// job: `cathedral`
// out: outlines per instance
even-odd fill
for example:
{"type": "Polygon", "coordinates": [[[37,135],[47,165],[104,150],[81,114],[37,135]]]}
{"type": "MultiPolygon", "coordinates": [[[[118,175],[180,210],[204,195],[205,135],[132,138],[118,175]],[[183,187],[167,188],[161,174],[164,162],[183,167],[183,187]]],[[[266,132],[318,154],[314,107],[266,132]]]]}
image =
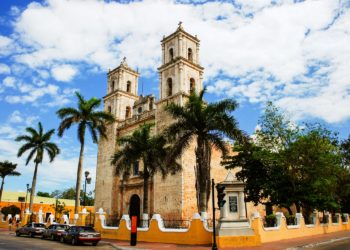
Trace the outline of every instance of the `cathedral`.
{"type": "MultiPolygon", "coordinates": [[[[135,161],[128,179],[116,174],[115,167],[111,165],[111,158],[117,149],[116,139],[130,134],[142,124],[147,123],[154,123],[153,134],[161,133],[174,120],[163,108],[171,102],[182,106],[192,91],[200,92],[203,87],[203,73],[204,69],[200,64],[199,58],[200,48],[200,39],[186,32],[180,23],[176,31],[161,40],[161,65],[158,69],[159,75],[159,99],[157,100],[154,95],[143,96],[138,94],[138,83],[139,73],[130,67],[124,59],[119,66],[107,73],[107,93],[104,99],[104,110],[115,115],[116,121],[108,127],[108,140],[101,140],[98,149],[97,168],[96,172],[95,209],[103,208],[109,215],[120,217],[124,214],[129,214],[131,210],[142,215],[143,185],[143,179],[139,177],[139,172],[142,168],[142,162],[135,161]]],[[[179,161],[183,170],[175,175],[169,175],[164,181],[160,174],[153,177],[148,186],[149,190],[149,214],[160,214],[163,219],[182,220],[190,219],[197,210],[197,202],[195,186],[195,147],[194,142],[182,155],[179,161]]],[[[227,171],[221,164],[221,153],[214,150],[211,159],[211,175],[217,183],[223,181],[227,175],[227,171]]],[[[209,216],[211,209],[211,201],[209,201],[209,216]]]]}

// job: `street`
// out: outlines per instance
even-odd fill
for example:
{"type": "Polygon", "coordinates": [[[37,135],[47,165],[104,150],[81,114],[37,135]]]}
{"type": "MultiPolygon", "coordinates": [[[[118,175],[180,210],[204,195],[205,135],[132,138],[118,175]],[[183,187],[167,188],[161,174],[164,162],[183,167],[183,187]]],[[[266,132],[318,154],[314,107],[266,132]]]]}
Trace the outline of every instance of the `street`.
{"type": "Polygon", "coordinates": [[[43,240],[38,237],[34,238],[30,238],[26,236],[16,237],[14,232],[10,232],[6,231],[7,232],[0,232],[0,250],[6,250],[10,249],[17,250],[21,249],[22,250],[44,250],[48,249],[53,250],[70,249],[74,248],[76,250],[80,250],[84,249],[86,250],[90,249],[103,250],[110,250],[115,248],[104,242],[100,242],[97,246],[93,246],[89,244],[78,246],[73,246],[69,244],[63,244],[57,241],[43,240]]]}
{"type": "Polygon", "coordinates": [[[308,248],[306,249],[321,250],[349,250],[350,248],[350,239],[345,239],[347,240],[342,240],[336,241],[332,243],[322,245],[322,244],[314,248],[308,248]]]}

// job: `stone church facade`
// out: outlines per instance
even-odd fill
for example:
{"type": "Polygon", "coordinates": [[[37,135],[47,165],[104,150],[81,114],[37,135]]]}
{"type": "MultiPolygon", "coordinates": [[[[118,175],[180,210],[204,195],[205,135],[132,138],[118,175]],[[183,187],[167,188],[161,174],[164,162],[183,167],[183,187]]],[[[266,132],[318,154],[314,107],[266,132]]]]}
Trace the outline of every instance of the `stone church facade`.
{"type": "MultiPolygon", "coordinates": [[[[203,87],[203,68],[199,62],[200,42],[198,38],[186,32],[180,24],[175,32],[161,40],[162,58],[162,65],[158,68],[159,74],[159,101],[153,95],[143,96],[137,94],[139,73],[128,66],[125,59],[118,67],[108,72],[107,94],[104,98],[104,110],[110,112],[116,117],[116,121],[108,127],[108,140],[101,140],[99,144],[98,153],[96,178],[95,209],[103,208],[107,213],[120,217],[124,214],[129,214],[131,206],[138,206],[142,215],[143,185],[143,180],[139,177],[138,172],[142,167],[142,163],[135,162],[129,177],[125,179],[115,173],[115,167],[110,164],[111,157],[117,149],[116,138],[129,135],[143,123],[155,123],[152,133],[160,133],[174,120],[163,108],[169,103],[185,104],[187,98],[192,91],[199,92],[203,87]]],[[[165,180],[159,175],[154,176],[149,184],[149,209],[150,215],[157,213],[165,219],[180,220],[190,219],[197,210],[197,203],[195,185],[195,147],[194,142],[182,155],[178,162],[182,165],[182,171],[174,175],[169,175],[165,180]]],[[[216,182],[223,182],[228,172],[220,165],[221,154],[214,150],[211,157],[212,175],[216,182]]],[[[209,201],[207,214],[211,215],[211,201],[209,201]]]]}

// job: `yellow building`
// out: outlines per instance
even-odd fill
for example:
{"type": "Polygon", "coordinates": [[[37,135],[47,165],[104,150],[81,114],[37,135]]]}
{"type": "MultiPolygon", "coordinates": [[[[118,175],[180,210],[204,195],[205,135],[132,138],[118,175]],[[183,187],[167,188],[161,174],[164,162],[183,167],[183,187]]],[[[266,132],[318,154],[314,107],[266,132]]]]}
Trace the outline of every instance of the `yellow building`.
{"type": "MultiPolygon", "coordinates": [[[[64,203],[66,208],[69,212],[69,217],[73,219],[74,213],[74,200],[66,199],[58,199],[38,196],[34,196],[33,207],[33,212],[38,214],[39,209],[42,209],[45,221],[46,221],[50,214],[55,214],[55,207],[57,199],[60,203],[64,203]]],[[[2,200],[0,204],[0,208],[12,205],[18,206],[19,210],[20,208],[22,215],[26,208],[29,208],[29,193],[26,200],[26,192],[3,191],[2,200]]],[[[94,212],[94,206],[86,206],[87,211],[94,212]]],[[[84,207],[85,206],[80,206],[80,212],[84,207]]]]}

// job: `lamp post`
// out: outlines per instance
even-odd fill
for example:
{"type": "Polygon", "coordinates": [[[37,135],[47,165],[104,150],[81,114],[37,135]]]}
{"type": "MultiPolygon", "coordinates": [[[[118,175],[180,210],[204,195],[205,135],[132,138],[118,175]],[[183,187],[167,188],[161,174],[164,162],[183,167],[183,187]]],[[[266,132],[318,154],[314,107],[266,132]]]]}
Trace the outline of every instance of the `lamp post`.
{"type": "Polygon", "coordinates": [[[87,184],[90,184],[91,182],[91,177],[89,176],[90,172],[89,171],[85,171],[85,178],[84,193],[84,206],[86,206],[86,188],[87,184]]]}
{"type": "Polygon", "coordinates": [[[27,200],[28,193],[30,189],[29,186],[29,184],[26,184],[27,189],[26,190],[25,204],[25,209],[23,210],[26,210],[27,200]]]}

